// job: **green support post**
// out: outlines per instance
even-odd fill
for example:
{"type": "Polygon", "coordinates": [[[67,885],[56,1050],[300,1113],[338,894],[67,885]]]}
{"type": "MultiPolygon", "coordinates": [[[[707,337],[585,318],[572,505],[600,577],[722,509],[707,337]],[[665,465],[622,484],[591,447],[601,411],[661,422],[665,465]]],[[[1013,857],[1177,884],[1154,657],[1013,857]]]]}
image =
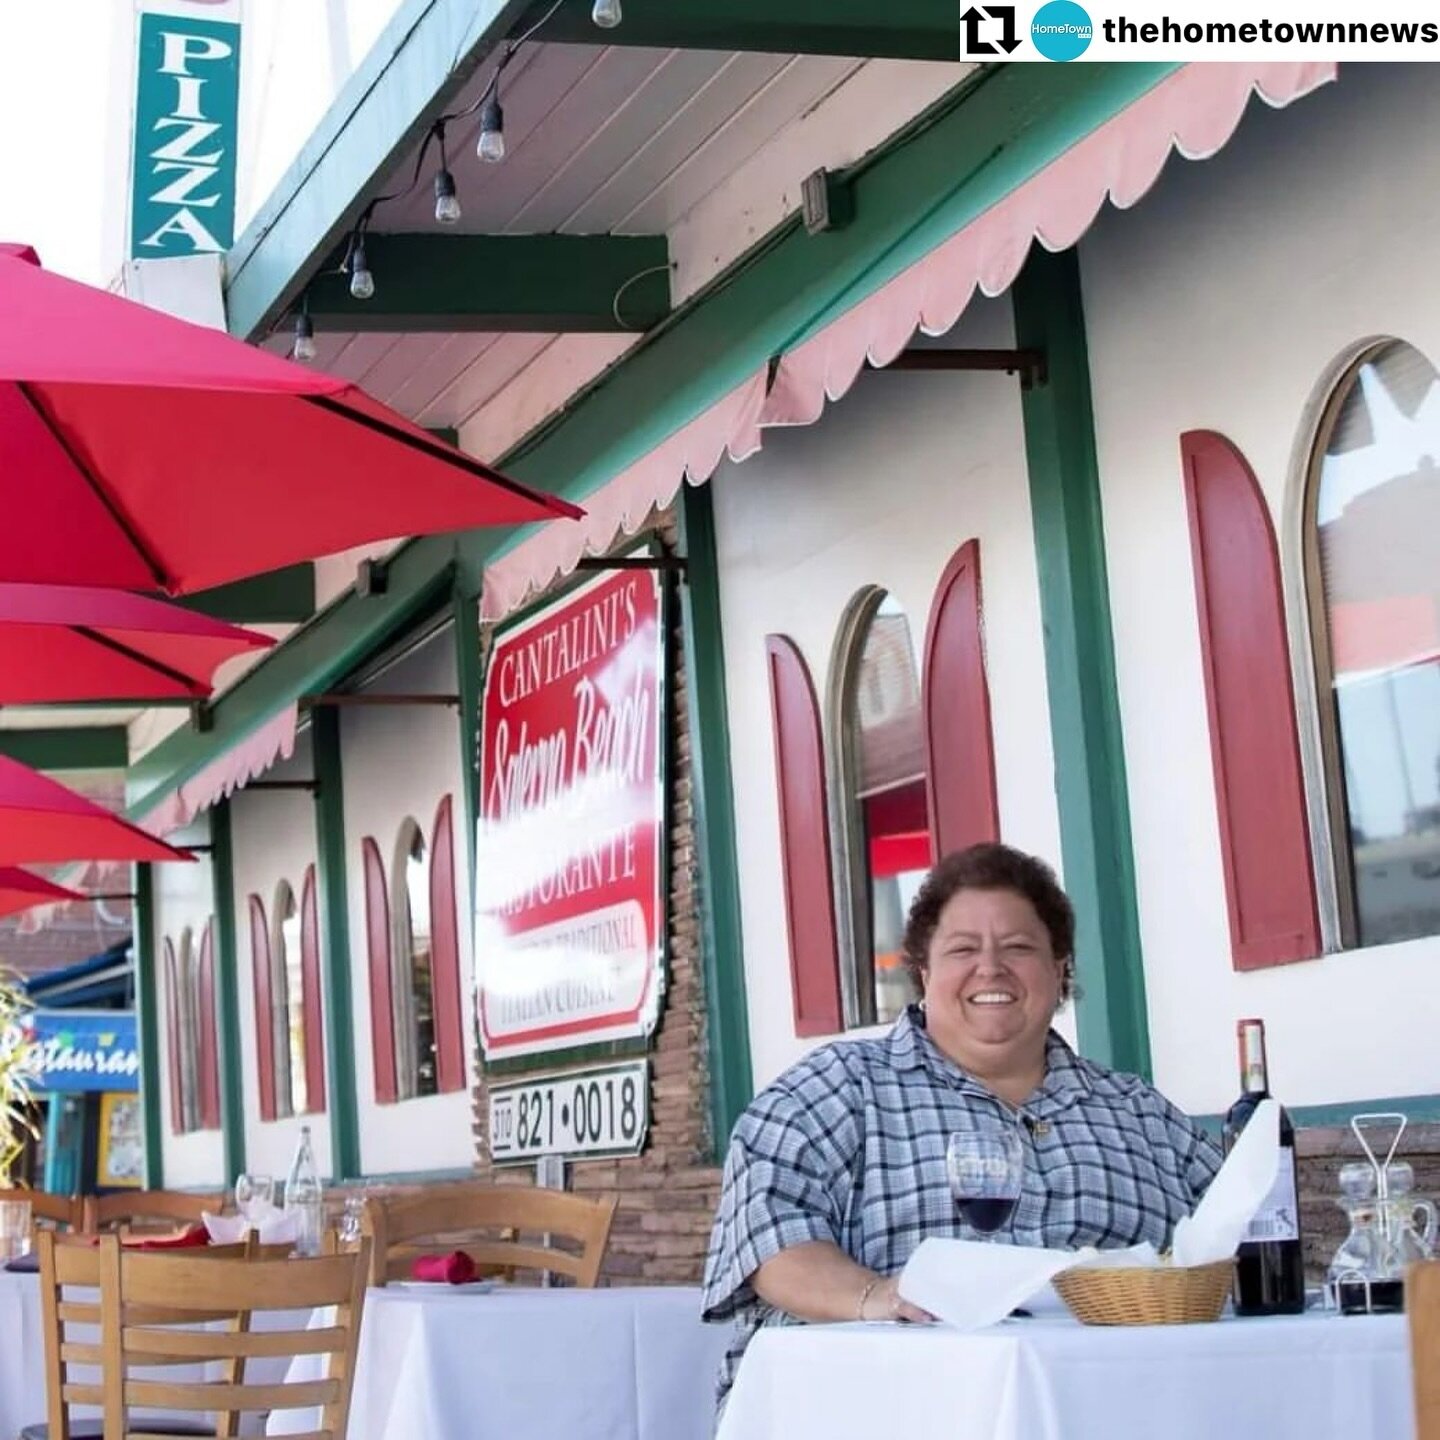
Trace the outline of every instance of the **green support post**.
{"type": "Polygon", "coordinates": [[[339,710],[329,706],[316,706],[311,713],[312,752],[316,782],[317,881],[323,960],[322,969],[332,1166],[335,1180],[356,1178],[362,1174],[355,1071],[354,1028],[351,982],[343,779],[339,710]]]}
{"type": "Polygon", "coordinates": [[[1080,1045],[1087,1057],[1149,1078],[1151,1062],[1121,719],[1115,671],[1100,489],[1078,259],[1073,250],[1053,255],[1037,245],[1012,290],[1017,346],[1044,351],[1049,379],[1023,393],[1022,406],[1039,582],[1065,885],[1076,907],[1077,976],[1083,993],[1077,1012],[1080,1045]]]}
{"type": "Polygon", "coordinates": [[[136,1019],[140,1064],[139,1087],[144,1130],[145,1184],[148,1189],[163,1189],[163,1129],[161,1115],[162,1088],[159,1059],[158,1024],[158,988],[156,982],[156,939],[153,870],[150,863],[139,863],[134,868],[134,961],[136,1019]]]}
{"type": "Polygon", "coordinates": [[[211,852],[215,914],[215,951],[217,1018],[221,1088],[220,1100],[226,1182],[229,1186],[245,1169],[245,1123],[238,995],[238,960],[231,810],[229,800],[222,800],[210,810],[211,852]]]}
{"type": "Polygon", "coordinates": [[[708,1037],[711,1125],[716,1154],[723,1155],[731,1129],[753,1093],[748,1024],[719,587],[712,500],[710,487],[682,485],[678,499],[681,546],[687,569],[681,590],[692,776],[691,781],[708,1037]]]}

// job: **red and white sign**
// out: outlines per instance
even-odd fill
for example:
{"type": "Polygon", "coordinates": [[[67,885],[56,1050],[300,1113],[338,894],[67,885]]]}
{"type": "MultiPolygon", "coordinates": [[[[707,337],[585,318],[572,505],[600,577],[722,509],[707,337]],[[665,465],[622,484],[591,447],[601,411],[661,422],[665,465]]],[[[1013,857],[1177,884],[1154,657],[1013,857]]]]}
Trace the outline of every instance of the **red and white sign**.
{"type": "Polygon", "coordinates": [[[664,808],[662,724],[664,657],[660,578],[655,572],[635,570],[604,575],[496,636],[487,671],[481,711],[481,784],[477,841],[475,946],[480,1036],[487,1059],[501,1059],[650,1034],[658,1018],[664,915],[661,866],[664,808]]]}

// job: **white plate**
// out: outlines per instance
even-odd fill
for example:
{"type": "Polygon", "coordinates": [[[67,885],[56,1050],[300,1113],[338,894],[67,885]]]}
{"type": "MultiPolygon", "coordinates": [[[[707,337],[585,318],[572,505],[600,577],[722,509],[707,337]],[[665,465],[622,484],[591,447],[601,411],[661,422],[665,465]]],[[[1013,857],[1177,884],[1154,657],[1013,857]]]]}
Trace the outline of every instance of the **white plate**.
{"type": "Polygon", "coordinates": [[[386,1288],[436,1292],[484,1292],[497,1288],[500,1283],[497,1279],[490,1278],[452,1284],[444,1281],[426,1281],[410,1279],[393,1280],[388,1282],[386,1288]]]}

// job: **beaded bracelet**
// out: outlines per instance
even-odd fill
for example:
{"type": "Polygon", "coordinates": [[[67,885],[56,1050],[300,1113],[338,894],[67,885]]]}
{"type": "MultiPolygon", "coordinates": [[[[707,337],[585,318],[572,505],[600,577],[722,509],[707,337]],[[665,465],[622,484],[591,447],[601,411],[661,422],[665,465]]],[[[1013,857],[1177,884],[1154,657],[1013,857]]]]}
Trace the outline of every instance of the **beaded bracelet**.
{"type": "Polygon", "coordinates": [[[857,1320],[865,1321],[864,1307],[870,1296],[875,1289],[881,1282],[881,1277],[875,1276],[870,1279],[861,1292],[857,1309],[857,1320]]]}

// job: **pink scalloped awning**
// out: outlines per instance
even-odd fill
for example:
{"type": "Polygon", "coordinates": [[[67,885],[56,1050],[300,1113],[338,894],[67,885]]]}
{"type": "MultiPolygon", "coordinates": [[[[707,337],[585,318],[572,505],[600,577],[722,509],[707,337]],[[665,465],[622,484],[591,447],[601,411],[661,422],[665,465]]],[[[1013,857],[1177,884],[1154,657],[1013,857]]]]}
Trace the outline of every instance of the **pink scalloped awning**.
{"type": "Polygon", "coordinates": [[[137,822],[158,835],[166,835],[192,822],[197,816],[220,800],[231,795],[266,772],[275,764],[293,755],[298,718],[298,706],[292,703],[255,731],[232,747],[139,816],[137,822]]]}
{"type": "Polygon", "coordinates": [[[1120,210],[1135,205],[1156,181],[1172,151],[1192,161],[1211,157],[1230,140],[1253,94],[1279,109],[1337,78],[1335,63],[1236,63],[1191,64],[1167,78],[925,256],[808,340],[783,356],[767,393],[767,372],[760,371],[586,499],[584,519],[551,522],[485,570],[482,618],[501,619],[576,565],[583,556],[605,553],[623,536],[637,532],[654,510],[670,504],[682,483],[704,484],[726,454],[738,462],[757,452],[768,426],[810,424],[821,418],[826,401],[843,397],[867,361],[879,367],[891,363],[917,332],[940,335],[954,326],[977,290],[992,297],[1011,286],[1035,240],[1054,252],[1074,246],[1108,201],[1120,210]]]}

